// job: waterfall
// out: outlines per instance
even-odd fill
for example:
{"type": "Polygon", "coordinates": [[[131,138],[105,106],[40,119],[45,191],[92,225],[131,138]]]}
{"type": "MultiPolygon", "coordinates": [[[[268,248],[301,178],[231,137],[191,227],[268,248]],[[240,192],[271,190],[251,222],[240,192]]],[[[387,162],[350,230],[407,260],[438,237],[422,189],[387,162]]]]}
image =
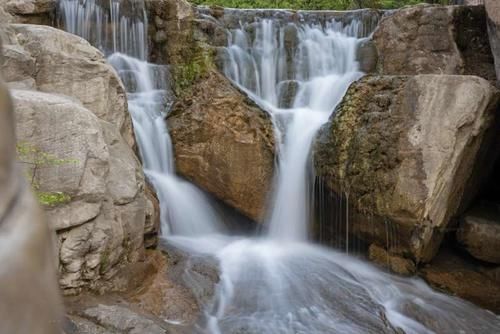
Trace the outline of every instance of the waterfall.
{"type": "Polygon", "coordinates": [[[163,233],[169,235],[168,242],[197,256],[201,254],[216,258],[219,262],[220,280],[211,303],[203,305],[203,315],[193,329],[193,333],[317,334],[330,333],[348,334],[369,333],[494,333],[500,330],[500,320],[494,315],[459,299],[436,293],[419,280],[396,277],[383,272],[359,259],[327,249],[306,243],[310,181],[309,154],[311,143],[316,132],[329,118],[351,82],[361,77],[356,60],[356,47],[367,30],[359,20],[343,23],[334,20],[324,24],[288,24],[269,18],[243,24],[230,32],[224,67],[226,75],[272,115],[279,141],[279,171],[276,178],[276,193],[270,207],[268,221],[269,238],[229,237],[220,226],[221,221],[204,193],[176,176],[172,145],[164,120],[172,100],[168,71],[168,67],[147,63],[147,21],[143,1],[128,1],[59,0],[59,20],[67,30],[82,36],[109,55],[108,60],[118,72],[127,90],[129,107],[145,173],[156,190],[160,202],[163,233]]]}
{"type": "Polygon", "coordinates": [[[103,51],[107,55],[118,52],[143,60],[147,59],[147,48],[143,47],[147,44],[147,18],[144,1],[97,0],[62,0],[58,2],[59,20],[60,22],[68,32],[81,36],[95,46],[103,51]]]}
{"type": "Polygon", "coordinates": [[[144,1],[125,1],[111,0],[99,3],[94,0],[61,0],[59,6],[61,23],[68,31],[79,35],[87,39],[108,55],[108,62],[115,68],[126,88],[128,100],[128,108],[132,119],[135,135],[143,164],[145,175],[156,191],[160,204],[161,229],[164,236],[173,235],[189,236],[210,234],[222,231],[221,220],[204,193],[188,182],[177,177],[175,173],[173,148],[165,122],[166,114],[173,101],[173,95],[168,78],[169,74],[167,67],[148,63],[146,59],[147,53],[147,20],[144,1]],[[102,6],[108,4],[108,8],[102,6]]]}
{"type": "Polygon", "coordinates": [[[310,209],[312,182],[309,172],[309,155],[312,142],[317,131],[329,118],[350,84],[362,76],[356,57],[357,48],[362,39],[357,36],[364,30],[362,21],[354,20],[346,25],[336,21],[327,22],[324,26],[292,23],[283,24],[277,23],[271,19],[265,19],[258,22],[245,25],[231,32],[226,51],[224,69],[225,75],[247,92],[274,117],[280,145],[279,168],[276,177],[276,192],[270,207],[268,226],[270,237],[292,240],[306,240],[308,223],[311,216],[310,209]],[[252,41],[247,31],[251,27],[255,36],[252,41]]]}

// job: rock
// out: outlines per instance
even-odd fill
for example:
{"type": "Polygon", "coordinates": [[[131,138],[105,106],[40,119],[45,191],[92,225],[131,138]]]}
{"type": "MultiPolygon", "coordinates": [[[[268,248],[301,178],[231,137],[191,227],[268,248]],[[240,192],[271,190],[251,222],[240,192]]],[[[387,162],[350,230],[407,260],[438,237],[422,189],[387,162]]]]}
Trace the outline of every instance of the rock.
{"type": "Polygon", "coordinates": [[[495,66],[497,78],[498,82],[500,82],[500,3],[495,0],[485,0],[485,4],[487,15],[487,21],[489,37],[490,42],[491,46],[492,52],[495,58],[495,66]]]}
{"type": "MultiPolygon", "coordinates": [[[[21,176],[15,162],[16,157],[14,116],[11,98],[0,76],[0,242],[2,246],[0,252],[0,259],[2,266],[0,273],[0,333],[31,333],[50,334],[59,332],[58,323],[61,317],[62,307],[57,283],[56,270],[54,259],[53,237],[48,228],[44,217],[29,188],[21,176]]],[[[2,59],[0,47],[0,64],[2,59]]]]}
{"type": "Polygon", "coordinates": [[[376,72],[378,57],[377,50],[372,40],[366,40],[361,43],[358,48],[357,53],[357,59],[360,64],[360,70],[366,73],[371,73],[376,72]]]}
{"type": "Polygon", "coordinates": [[[369,259],[379,265],[387,268],[393,272],[403,275],[412,275],[416,273],[416,267],[413,261],[397,256],[388,253],[385,249],[374,244],[369,246],[369,259]]]}
{"type": "Polygon", "coordinates": [[[152,46],[151,55],[151,61],[158,63],[168,63],[174,65],[184,63],[186,59],[190,59],[192,51],[187,45],[192,44],[193,36],[194,13],[193,8],[189,2],[185,0],[146,0],[146,8],[148,13],[149,23],[154,31],[154,35],[161,38],[152,46]]]}
{"type": "Polygon", "coordinates": [[[144,244],[145,248],[157,248],[160,230],[161,221],[160,223],[160,205],[157,196],[152,187],[148,184],[146,187],[146,215],[144,231],[144,244]]]}
{"type": "Polygon", "coordinates": [[[200,316],[200,309],[195,298],[189,289],[173,279],[181,280],[182,274],[187,262],[183,262],[177,266],[158,250],[148,251],[145,261],[137,268],[131,267],[132,273],[122,272],[126,275],[130,274],[138,277],[133,287],[126,291],[110,294],[98,295],[83,294],[64,298],[68,316],[64,324],[65,334],[124,333],[148,333],[157,331],[158,327],[162,329],[161,333],[193,333],[193,329],[200,316]],[[175,278],[172,272],[176,272],[175,278]]]}
{"type": "Polygon", "coordinates": [[[494,81],[494,72],[493,61],[486,33],[485,16],[484,7],[478,6],[471,7],[418,5],[401,9],[383,18],[373,36],[373,40],[378,54],[378,73],[383,74],[395,75],[434,74],[464,74],[481,76],[489,80],[494,81]]]}
{"type": "Polygon", "coordinates": [[[467,5],[471,6],[484,5],[484,1],[486,0],[452,0],[450,4],[455,5],[467,5]]]}
{"type": "Polygon", "coordinates": [[[368,76],[352,85],[336,111],[336,116],[320,130],[314,149],[314,162],[316,173],[335,194],[349,196],[351,232],[368,242],[383,245],[387,244],[387,225],[399,237],[388,251],[392,254],[402,254],[418,263],[430,261],[436,253],[450,219],[466,206],[477,191],[480,168],[489,164],[484,153],[491,143],[494,130],[493,125],[498,106],[499,92],[484,79],[468,76],[420,75],[415,77],[395,76],[368,76]]]}
{"type": "Polygon", "coordinates": [[[448,249],[443,249],[432,262],[421,269],[420,274],[431,286],[470,301],[493,312],[500,313],[500,281],[492,278],[488,274],[489,269],[485,269],[462,258],[448,249]]]}
{"type": "Polygon", "coordinates": [[[98,117],[115,125],[120,131],[129,145],[133,146],[135,142],[130,117],[127,111],[126,96],[124,88],[118,76],[114,70],[106,61],[101,52],[79,37],[51,27],[20,24],[15,24],[10,26],[14,33],[8,46],[7,61],[3,67],[7,74],[6,81],[9,82],[32,79],[37,90],[49,93],[63,94],[77,99],[98,117]]]}
{"type": "Polygon", "coordinates": [[[23,23],[38,24],[49,25],[52,23],[55,12],[57,1],[55,0],[0,0],[0,8],[10,15],[12,22],[23,23]]]}
{"type": "Polygon", "coordinates": [[[465,214],[461,220],[460,226],[457,232],[457,239],[466,249],[471,255],[480,260],[496,264],[500,264],[500,212],[498,207],[491,205],[486,206],[482,205],[474,208],[465,214]]]}
{"type": "Polygon", "coordinates": [[[131,294],[128,300],[142,310],[162,319],[167,319],[173,322],[189,326],[195,324],[200,314],[200,308],[195,297],[192,292],[182,281],[182,277],[188,273],[185,262],[179,263],[175,263],[159,251],[150,251],[147,256],[149,260],[153,262],[156,270],[154,274],[149,276],[148,279],[142,281],[139,289],[131,294]]]}
{"type": "Polygon", "coordinates": [[[5,6],[6,10],[10,13],[14,15],[31,15],[36,14],[47,13],[55,10],[56,0],[7,0],[5,6]]]}
{"type": "Polygon", "coordinates": [[[162,324],[141,316],[126,307],[115,305],[104,305],[100,304],[95,307],[85,310],[84,314],[105,328],[113,328],[121,332],[133,334],[145,333],[156,334],[165,334],[166,330],[160,325],[162,324]]]}
{"type": "Polygon", "coordinates": [[[207,78],[195,84],[190,93],[177,102],[167,120],[174,147],[177,170],[180,174],[223,201],[256,221],[261,221],[265,209],[266,201],[273,176],[274,162],[274,137],[272,123],[269,116],[235,88],[219,73],[211,71],[207,78]]]}
{"type": "Polygon", "coordinates": [[[280,83],[278,87],[279,105],[280,108],[292,108],[298,91],[300,87],[300,82],[295,80],[288,80],[280,83]]]}
{"type": "MultiPolygon", "coordinates": [[[[50,194],[64,194],[65,200],[48,205],[46,209],[51,227],[59,233],[60,286],[69,293],[78,291],[85,287],[98,289],[102,279],[110,279],[121,265],[138,261],[143,252],[143,244],[145,216],[144,176],[138,159],[113,125],[99,119],[77,101],[65,97],[34,91],[13,90],[16,107],[18,142],[22,145],[35,148],[49,157],[49,161],[37,169],[30,165],[26,170],[39,192],[50,194]]],[[[23,158],[30,160],[29,154],[23,158]]]]}

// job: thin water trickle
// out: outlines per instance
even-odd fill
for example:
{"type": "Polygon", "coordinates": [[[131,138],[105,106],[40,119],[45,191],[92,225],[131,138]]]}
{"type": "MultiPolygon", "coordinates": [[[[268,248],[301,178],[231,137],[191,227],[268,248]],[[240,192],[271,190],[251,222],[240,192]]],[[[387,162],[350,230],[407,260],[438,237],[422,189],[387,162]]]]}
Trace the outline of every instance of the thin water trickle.
{"type": "MultiPolygon", "coordinates": [[[[269,206],[268,231],[266,238],[230,237],[222,232],[221,221],[205,195],[193,185],[175,176],[173,149],[164,119],[171,99],[167,68],[146,62],[147,44],[138,21],[146,23],[144,11],[125,17],[121,10],[127,1],[111,0],[109,11],[99,6],[95,0],[60,0],[60,18],[68,30],[81,35],[109,54],[109,62],[116,68],[128,91],[129,107],[146,175],[156,189],[161,204],[162,228],[168,243],[197,255],[201,253],[214,257],[219,261],[220,279],[212,302],[204,306],[204,316],[193,331],[203,333],[307,334],[332,333],[428,333],[491,333],[500,331],[500,321],[496,316],[461,300],[434,292],[420,280],[401,278],[387,274],[356,258],[307,243],[312,181],[309,165],[311,144],[317,131],[328,119],[350,83],[361,76],[356,60],[356,49],[361,37],[356,34],[365,30],[363,22],[355,19],[347,25],[333,21],[322,26],[305,24],[282,24],[270,19],[257,21],[229,32],[229,44],[226,50],[225,74],[270,113],[273,118],[279,145],[279,170],[276,176],[276,192],[269,206]],[[103,34],[103,27],[109,25],[112,29],[103,34]],[[93,25],[85,18],[92,18],[93,25]]],[[[136,8],[144,8],[142,1],[134,1],[136,8]]]]}

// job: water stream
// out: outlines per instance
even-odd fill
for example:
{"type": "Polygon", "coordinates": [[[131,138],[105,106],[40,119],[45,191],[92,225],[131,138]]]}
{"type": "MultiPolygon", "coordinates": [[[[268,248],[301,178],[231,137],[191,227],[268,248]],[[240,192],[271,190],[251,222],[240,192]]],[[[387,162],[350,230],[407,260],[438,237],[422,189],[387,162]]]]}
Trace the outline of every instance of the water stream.
{"type": "Polygon", "coordinates": [[[362,76],[356,58],[356,49],[363,37],[363,21],[353,20],[347,25],[333,20],[324,25],[310,25],[306,23],[283,24],[271,19],[258,20],[228,32],[228,46],[225,51],[224,71],[228,78],[243,89],[274,118],[279,146],[279,169],[276,175],[276,192],[269,206],[266,234],[258,238],[226,236],[216,211],[204,193],[175,175],[173,150],[164,119],[171,101],[167,67],[146,63],[147,47],[147,22],[143,1],[134,1],[136,10],[121,12],[120,1],[110,0],[109,6],[105,8],[93,1],[60,0],[60,18],[67,29],[86,38],[108,55],[108,60],[117,70],[127,89],[130,111],[146,175],[157,191],[161,205],[162,232],[167,242],[190,252],[215,257],[219,263],[221,280],[217,287],[214,299],[204,307],[204,315],[193,331],[201,333],[284,333],[427,333],[492,333],[500,331],[500,321],[498,317],[462,300],[435,292],[420,280],[401,278],[385,273],[359,259],[307,242],[311,196],[310,147],[316,132],[329,118],[351,82],[362,76]]]}

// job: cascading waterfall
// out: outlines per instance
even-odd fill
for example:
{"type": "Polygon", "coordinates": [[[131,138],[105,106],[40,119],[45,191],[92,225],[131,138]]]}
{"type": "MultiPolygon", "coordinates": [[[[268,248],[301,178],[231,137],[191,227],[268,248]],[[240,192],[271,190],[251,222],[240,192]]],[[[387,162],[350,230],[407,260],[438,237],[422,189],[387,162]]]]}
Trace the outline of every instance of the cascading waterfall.
{"type": "Polygon", "coordinates": [[[175,171],[172,145],[165,123],[165,117],[173,99],[173,94],[169,85],[167,67],[148,63],[145,59],[147,54],[147,18],[143,1],[126,1],[110,0],[99,3],[94,0],[63,0],[59,2],[60,18],[62,24],[68,31],[79,35],[93,43],[108,55],[108,61],[117,71],[127,90],[128,105],[146,176],[155,188],[160,201],[162,234],[187,236],[211,234],[222,231],[220,219],[205,194],[191,184],[177,177],[175,171]],[[102,4],[109,4],[108,11],[102,4]],[[122,12],[122,7],[127,9],[122,12]]]}
{"type": "Polygon", "coordinates": [[[357,47],[361,40],[357,36],[364,31],[362,22],[354,19],[348,26],[336,21],[327,22],[324,27],[320,25],[304,25],[300,26],[290,23],[283,26],[269,19],[250,25],[255,28],[255,39],[250,41],[245,30],[249,25],[235,30],[231,33],[225,59],[224,69],[226,76],[248,92],[271,113],[282,132],[278,136],[280,145],[279,170],[276,176],[276,193],[271,204],[268,224],[270,237],[294,240],[305,240],[307,236],[307,226],[310,215],[309,208],[312,185],[307,173],[310,160],[309,153],[314,136],[321,126],[327,122],[336,105],[340,102],[350,83],[362,76],[356,57],[357,47]]]}
{"type": "Polygon", "coordinates": [[[355,57],[363,26],[361,21],[352,20],[348,25],[333,21],[324,25],[282,24],[271,19],[261,20],[231,31],[225,66],[226,75],[272,115],[280,143],[279,172],[276,178],[276,193],[270,206],[268,223],[269,231],[267,238],[253,239],[221,235],[220,219],[203,193],[192,185],[176,177],[171,142],[164,122],[165,112],[171,102],[167,68],[146,62],[147,49],[146,38],[137,38],[140,31],[147,31],[147,21],[140,1],[134,1],[137,16],[121,14],[122,1],[112,0],[106,8],[92,0],[60,0],[60,19],[68,30],[81,35],[109,54],[109,62],[116,68],[128,91],[129,107],[146,174],[158,193],[161,205],[163,231],[169,230],[168,242],[196,254],[206,254],[219,260],[221,280],[212,303],[204,306],[204,317],[192,331],[203,333],[284,333],[421,333],[493,333],[500,329],[500,320],[494,315],[456,298],[436,293],[419,280],[399,278],[385,273],[358,259],[304,242],[307,237],[309,180],[308,169],[310,146],[316,132],[328,119],[350,83],[361,76],[355,57]]]}
{"type": "Polygon", "coordinates": [[[146,60],[147,56],[147,48],[144,48],[147,42],[147,18],[145,8],[144,1],[97,0],[61,0],[58,7],[59,13],[59,18],[66,31],[80,36],[85,39],[108,55],[114,53],[119,52],[141,60],[146,60]]]}

